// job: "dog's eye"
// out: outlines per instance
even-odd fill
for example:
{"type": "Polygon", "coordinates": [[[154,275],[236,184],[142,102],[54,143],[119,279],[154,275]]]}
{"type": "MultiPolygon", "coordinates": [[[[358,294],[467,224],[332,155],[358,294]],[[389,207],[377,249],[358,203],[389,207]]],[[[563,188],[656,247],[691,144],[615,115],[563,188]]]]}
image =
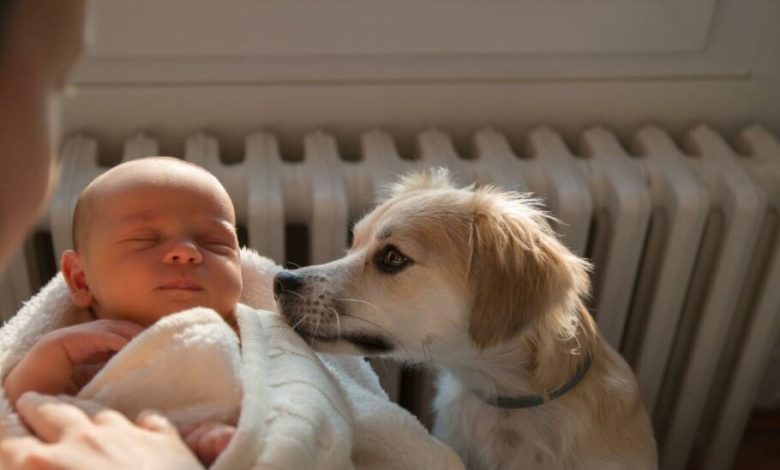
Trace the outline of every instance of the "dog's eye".
{"type": "Polygon", "coordinates": [[[406,267],[411,261],[409,258],[402,253],[394,246],[390,245],[379,251],[375,259],[377,265],[379,269],[387,273],[394,273],[399,271],[406,267]]]}

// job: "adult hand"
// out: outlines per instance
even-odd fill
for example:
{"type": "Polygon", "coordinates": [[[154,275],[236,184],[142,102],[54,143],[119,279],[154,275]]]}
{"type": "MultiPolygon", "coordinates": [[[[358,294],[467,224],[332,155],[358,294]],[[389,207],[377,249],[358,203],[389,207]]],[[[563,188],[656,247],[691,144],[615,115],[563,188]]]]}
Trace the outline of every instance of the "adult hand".
{"type": "Polygon", "coordinates": [[[42,337],[16,366],[12,369],[3,382],[6,396],[12,404],[25,392],[32,391],[54,395],[66,393],[75,394],[94,374],[111,355],[117,352],[144,328],[132,322],[103,319],[75,325],[50,332],[42,337]]]}
{"type": "Polygon", "coordinates": [[[189,451],[173,426],[166,418],[152,412],[142,413],[134,424],[115,411],[102,409],[85,412],[69,403],[72,399],[65,397],[50,397],[31,392],[23,395],[17,402],[17,412],[36,436],[19,436],[16,429],[6,431],[6,425],[2,429],[2,440],[0,444],[0,468],[9,470],[26,469],[52,469],[65,470],[96,469],[124,470],[165,469],[178,470],[203,469],[193,454],[189,451]]]}

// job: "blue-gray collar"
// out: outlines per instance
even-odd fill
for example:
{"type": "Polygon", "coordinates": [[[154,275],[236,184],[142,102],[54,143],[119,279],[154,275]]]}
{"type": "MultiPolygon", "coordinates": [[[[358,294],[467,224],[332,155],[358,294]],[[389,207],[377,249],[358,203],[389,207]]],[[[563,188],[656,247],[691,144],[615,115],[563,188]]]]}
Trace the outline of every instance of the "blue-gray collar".
{"type": "Polygon", "coordinates": [[[572,389],[582,380],[589,370],[592,362],[589,355],[581,364],[575,374],[563,385],[549,392],[545,395],[529,395],[513,397],[506,397],[502,396],[492,397],[485,397],[480,394],[475,392],[477,396],[487,403],[500,408],[513,409],[518,409],[534,407],[553,400],[563,395],[572,389]]]}

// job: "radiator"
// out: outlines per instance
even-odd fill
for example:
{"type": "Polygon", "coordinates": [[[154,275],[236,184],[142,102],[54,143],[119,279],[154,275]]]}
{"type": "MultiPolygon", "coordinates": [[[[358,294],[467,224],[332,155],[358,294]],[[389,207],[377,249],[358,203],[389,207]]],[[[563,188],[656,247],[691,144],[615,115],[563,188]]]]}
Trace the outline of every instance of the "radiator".
{"type": "MultiPolygon", "coordinates": [[[[428,166],[448,166],[458,183],[495,184],[507,189],[532,192],[543,197],[549,210],[561,221],[555,228],[570,249],[594,261],[593,296],[589,306],[605,339],[623,354],[636,372],[644,401],[657,431],[662,470],[701,468],[713,470],[730,468],[780,325],[780,258],[778,224],[780,209],[780,143],[770,132],[756,125],[741,132],[733,145],[707,126],[691,129],[679,144],[658,127],[642,127],[625,146],[608,130],[598,127],[583,132],[575,152],[554,129],[543,127],[532,130],[521,140],[511,140],[496,130],[485,129],[473,134],[471,150],[459,152],[447,132],[432,129],[418,134],[415,154],[401,156],[393,136],[378,129],[361,135],[358,154],[340,153],[338,140],[323,131],[305,135],[302,156],[281,155],[277,137],[261,131],[246,138],[244,156],[229,164],[220,156],[219,138],[201,133],[186,139],[184,157],[207,168],[223,182],[234,200],[242,241],[273,259],[293,265],[325,262],[341,256],[348,243],[350,225],[373,206],[378,189],[397,174],[428,166]]],[[[70,246],[71,213],[79,191],[104,169],[97,141],[82,135],[66,140],[61,150],[61,179],[48,210],[24,250],[16,255],[0,282],[0,307],[5,314],[13,313],[56,270],[53,256],[70,246]]],[[[404,371],[386,361],[375,364],[389,395],[430,423],[431,380],[418,370],[404,371]]],[[[124,160],[158,154],[158,142],[146,135],[136,135],[125,141],[124,160]]]]}

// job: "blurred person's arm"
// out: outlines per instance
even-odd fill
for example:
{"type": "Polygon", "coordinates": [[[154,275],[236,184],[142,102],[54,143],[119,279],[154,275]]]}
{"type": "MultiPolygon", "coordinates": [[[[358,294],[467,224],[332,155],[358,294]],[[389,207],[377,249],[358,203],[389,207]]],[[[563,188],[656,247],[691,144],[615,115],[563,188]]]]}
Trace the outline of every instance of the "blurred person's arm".
{"type": "MultiPolygon", "coordinates": [[[[52,185],[54,153],[58,143],[59,110],[57,106],[67,75],[81,51],[84,42],[85,0],[1,0],[0,5],[0,135],[0,269],[5,267],[10,256],[19,246],[45,204],[52,185]]],[[[21,417],[37,436],[8,434],[19,426],[0,424],[0,469],[42,468],[109,468],[113,470],[148,468],[202,468],[176,432],[165,419],[157,415],[147,415],[135,425],[120,415],[109,413],[89,417],[74,406],[51,397],[44,400],[40,395],[27,394],[18,403],[21,417]]]]}
{"type": "Polygon", "coordinates": [[[13,250],[20,245],[23,238],[45,204],[51,187],[53,154],[58,139],[56,129],[59,119],[57,105],[66,77],[83,48],[85,0],[6,0],[0,3],[0,111],[0,267],[4,266],[13,250]]]}

